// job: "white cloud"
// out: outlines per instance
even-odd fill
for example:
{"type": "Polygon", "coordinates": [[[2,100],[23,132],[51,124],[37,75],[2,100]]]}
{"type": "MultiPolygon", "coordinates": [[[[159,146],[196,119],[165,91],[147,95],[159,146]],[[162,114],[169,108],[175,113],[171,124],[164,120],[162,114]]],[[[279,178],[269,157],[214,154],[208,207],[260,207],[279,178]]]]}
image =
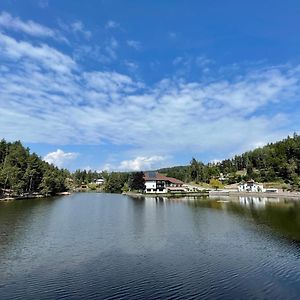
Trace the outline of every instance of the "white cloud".
{"type": "Polygon", "coordinates": [[[104,48],[106,54],[110,60],[115,60],[117,57],[116,50],[119,46],[118,41],[113,37],[112,37],[107,41],[106,42],[106,46],[104,48]]]}
{"type": "Polygon", "coordinates": [[[162,156],[154,155],[156,156],[139,156],[134,159],[130,160],[125,160],[121,162],[118,168],[119,170],[128,171],[135,171],[150,170],[155,167],[158,163],[162,162],[165,158],[162,156]]]}
{"type": "Polygon", "coordinates": [[[89,165],[86,166],[80,169],[83,170],[84,170],[88,172],[88,171],[92,171],[92,167],[89,165]]]}
{"type": "Polygon", "coordinates": [[[101,91],[107,93],[131,92],[136,89],[136,83],[128,76],[119,73],[113,72],[87,72],[83,74],[83,77],[86,81],[86,85],[91,88],[97,91],[101,91]]]}
{"type": "Polygon", "coordinates": [[[43,158],[43,160],[58,167],[62,167],[66,165],[69,162],[77,158],[79,154],[78,153],[70,152],[64,152],[63,150],[59,149],[57,149],[57,151],[49,153],[43,158]]]}
{"type": "MultiPolygon", "coordinates": [[[[38,46],[34,46],[28,42],[20,41],[20,42],[4,34],[0,33],[0,43],[1,57],[7,57],[7,58],[20,60],[21,59],[29,59],[35,63],[41,64],[42,67],[56,71],[68,72],[75,67],[75,62],[68,56],[45,44],[38,46]]],[[[36,67],[40,67],[37,64],[36,67]]]]}
{"type": "Polygon", "coordinates": [[[83,35],[86,39],[90,39],[92,35],[91,31],[85,29],[85,28],[82,22],[78,20],[76,21],[75,22],[71,24],[71,28],[74,33],[79,33],[83,35]]]}
{"type": "Polygon", "coordinates": [[[172,64],[176,66],[177,65],[183,61],[185,59],[183,57],[179,56],[177,57],[173,60],[172,64]]]}
{"type": "Polygon", "coordinates": [[[134,48],[136,50],[141,50],[141,43],[139,41],[133,40],[127,40],[127,45],[130,47],[134,48]]]}
{"type": "Polygon", "coordinates": [[[30,20],[28,21],[23,21],[17,17],[14,17],[10,14],[6,12],[2,12],[0,15],[0,28],[10,29],[15,31],[19,31],[35,37],[49,37],[51,38],[65,40],[61,35],[60,33],[55,30],[52,29],[30,20]]]}
{"type": "Polygon", "coordinates": [[[212,164],[217,164],[222,162],[222,160],[220,159],[213,159],[209,162],[212,164]]]}
{"type": "Polygon", "coordinates": [[[115,168],[111,165],[113,164],[106,163],[103,167],[98,170],[99,173],[103,171],[105,171],[109,172],[113,170],[115,168]]]}
{"type": "Polygon", "coordinates": [[[135,71],[139,68],[138,64],[132,61],[125,60],[124,63],[125,66],[131,71],[135,71]]]}
{"type": "Polygon", "coordinates": [[[172,63],[175,68],[174,74],[178,77],[185,77],[190,74],[195,70],[198,74],[200,70],[200,72],[205,75],[205,78],[207,78],[207,74],[211,71],[211,66],[214,65],[214,61],[210,59],[203,55],[194,57],[195,56],[185,55],[183,56],[179,56],[174,59],[173,59],[172,63]]]}
{"type": "MultiPolygon", "coordinates": [[[[300,130],[298,118],[299,110],[297,103],[300,90],[300,66],[290,65],[262,67],[239,74],[235,77],[222,73],[218,73],[208,81],[203,80],[187,81],[180,78],[165,78],[153,85],[146,85],[125,74],[104,70],[87,71],[69,56],[56,49],[45,44],[34,45],[28,42],[17,40],[0,32],[0,58],[2,62],[0,70],[0,136],[13,140],[21,139],[25,142],[47,142],[51,144],[87,144],[112,143],[118,145],[125,145],[137,152],[132,156],[140,158],[122,162],[122,167],[135,168],[146,166],[147,158],[154,156],[163,157],[180,152],[211,153],[212,158],[247,149],[262,141],[271,141],[290,133],[290,128],[296,131],[300,130]],[[285,106],[295,108],[284,111],[285,106]]],[[[106,43],[114,49],[118,48],[118,42],[113,39],[106,43]]]]}
{"type": "Polygon", "coordinates": [[[120,24],[112,20],[110,20],[106,23],[105,28],[108,29],[112,29],[120,27],[120,24]]]}
{"type": "Polygon", "coordinates": [[[205,67],[206,66],[214,63],[214,61],[210,59],[209,59],[205,56],[198,56],[197,58],[196,56],[195,64],[196,62],[197,66],[201,67],[205,67]]]}
{"type": "Polygon", "coordinates": [[[109,39],[103,40],[101,44],[97,45],[91,44],[81,44],[76,47],[74,51],[74,57],[77,61],[81,61],[88,57],[90,59],[92,59],[99,63],[99,62],[103,64],[108,64],[116,60],[117,58],[117,51],[119,47],[119,43],[114,37],[110,37],[109,39]]]}

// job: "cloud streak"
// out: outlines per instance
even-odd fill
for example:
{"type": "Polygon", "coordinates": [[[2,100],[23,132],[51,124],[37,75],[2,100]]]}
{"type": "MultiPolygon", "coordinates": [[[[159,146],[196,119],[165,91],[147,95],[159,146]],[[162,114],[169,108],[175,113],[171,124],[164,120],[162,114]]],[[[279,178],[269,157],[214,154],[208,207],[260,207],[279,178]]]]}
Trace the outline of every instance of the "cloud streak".
{"type": "MultiPolygon", "coordinates": [[[[60,72],[68,72],[75,67],[75,63],[72,58],[52,48],[45,44],[41,44],[40,46],[34,46],[30,43],[23,41],[18,41],[15,39],[4,34],[0,33],[0,41],[1,59],[19,60],[24,59],[37,69],[45,68],[49,71],[50,70],[60,72]]],[[[25,66],[23,61],[23,66],[25,66]]]]}
{"type": "Polygon", "coordinates": [[[22,32],[31,36],[36,37],[52,38],[55,39],[62,40],[66,41],[66,39],[62,37],[60,33],[59,32],[48,27],[42,25],[31,20],[25,21],[22,20],[17,17],[15,17],[5,11],[0,14],[0,28],[8,29],[13,30],[18,32],[22,32]]]}

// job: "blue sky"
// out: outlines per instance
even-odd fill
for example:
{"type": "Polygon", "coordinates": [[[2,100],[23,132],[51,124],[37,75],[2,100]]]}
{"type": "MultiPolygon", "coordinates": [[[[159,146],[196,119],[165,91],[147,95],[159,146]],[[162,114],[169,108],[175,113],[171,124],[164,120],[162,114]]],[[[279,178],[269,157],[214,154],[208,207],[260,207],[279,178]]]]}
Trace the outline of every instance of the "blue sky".
{"type": "Polygon", "coordinates": [[[193,156],[205,162],[223,159],[300,131],[299,115],[300,111],[300,2],[296,0],[279,1],[237,0],[154,1],[98,0],[83,1],[37,0],[2,0],[0,4],[0,136],[10,141],[19,140],[46,160],[61,167],[102,170],[130,170],[151,169],[164,166],[188,164],[193,156]]]}

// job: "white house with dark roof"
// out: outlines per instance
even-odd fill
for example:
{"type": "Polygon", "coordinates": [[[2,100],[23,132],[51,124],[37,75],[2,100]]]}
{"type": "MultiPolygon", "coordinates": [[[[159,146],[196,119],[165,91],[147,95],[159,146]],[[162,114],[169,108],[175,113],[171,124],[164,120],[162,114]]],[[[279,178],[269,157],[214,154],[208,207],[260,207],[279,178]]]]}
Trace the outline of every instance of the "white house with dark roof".
{"type": "Polygon", "coordinates": [[[248,182],[243,182],[239,183],[238,187],[238,191],[241,192],[263,192],[265,191],[262,184],[259,184],[255,182],[255,181],[251,179],[252,180],[246,181],[248,182]]]}
{"type": "Polygon", "coordinates": [[[183,186],[183,182],[175,178],[165,176],[159,173],[154,171],[149,171],[151,172],[145,172],[144,174],[145,186],[145,193],[158,193],[179,192],[185,192],[186,190],[183,186]]]}
{"type": "Polygon", "coordinates": [[[97,178],[99,179],[95,179],[94,181],[96,185],[103,185],[105,181],[103,178],[97,178]]]}

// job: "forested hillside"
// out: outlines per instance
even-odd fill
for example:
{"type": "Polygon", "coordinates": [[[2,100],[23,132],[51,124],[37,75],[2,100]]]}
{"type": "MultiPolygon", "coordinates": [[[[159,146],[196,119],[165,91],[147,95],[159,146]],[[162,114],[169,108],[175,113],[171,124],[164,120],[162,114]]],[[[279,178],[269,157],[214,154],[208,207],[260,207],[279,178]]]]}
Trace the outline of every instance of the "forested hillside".
{"type": "MultiPolygon", "coordinates": [[[[211,179],[220,179],[226,184],[234,183],[244,180],[253,179],[260,182],[282,182],[292,189],[300,189],[300,136],[294,133],[294,136],[275,143],[271,143],[263,147],[237,155],[231,159],[227,159],[215,164],[210,163],[206,164],[193,158],[189,166],[182,166],[160,169],[159,172],[186,182],[204,182],[209,183],[211,179]]],[[[60,169],[44,161],[34,153],[33,154],[18,141],[11,143],[1,139],[0,146],[0,195],[8,191],[12,196],[17,195],[28,195],[36,193],[44,195],[54,195],[59,192],[67,191],[67,178],[71,178],[70,180],[74,187],[79,186],[83,183],[89,183],[100,177],[105,179],[104,190],[108,192],[116,192],[125,191],[129,189],[138,189],[132,178],[137,175],[137,183],[142,175],[138,173],[114,172],[113,173],[103,172],[82,171],[78,170],[72,174],[67,170],[60,169]]]]}
{"type": "Polygon", "coordinates": [[[226,183],[233,183],[252,178],[258,182],[280,181],[285,183],[296,189],[300,188],[300,136],[294,133],[293,137],[288,137],[281,141],[275,143],[271,143],[263,147],[237,155],[231,159],[227,159],[215,164],[205,164],[193,158],[189,166],[182,166],[162,169],[158,171],[188,182],[190,181],[207,182],[214,177],[219,177],[221,172],[225,178],[226,183]]]}
{"type": "Polygon", "coordinates": [[[0,143],[0,196],[5,192],[7,192],[13,196],[15,196],[38,193],[44,195],[54,195],[59,192],[65,191],[67,189],[66,184],[66,179],[69,175],[68,170],[62,170],[47,163],[34,153],[32,155],[28,148],[23,147],[20,141],[14,142],[13,143],[7,142],[3,139],[0,143]]]}

